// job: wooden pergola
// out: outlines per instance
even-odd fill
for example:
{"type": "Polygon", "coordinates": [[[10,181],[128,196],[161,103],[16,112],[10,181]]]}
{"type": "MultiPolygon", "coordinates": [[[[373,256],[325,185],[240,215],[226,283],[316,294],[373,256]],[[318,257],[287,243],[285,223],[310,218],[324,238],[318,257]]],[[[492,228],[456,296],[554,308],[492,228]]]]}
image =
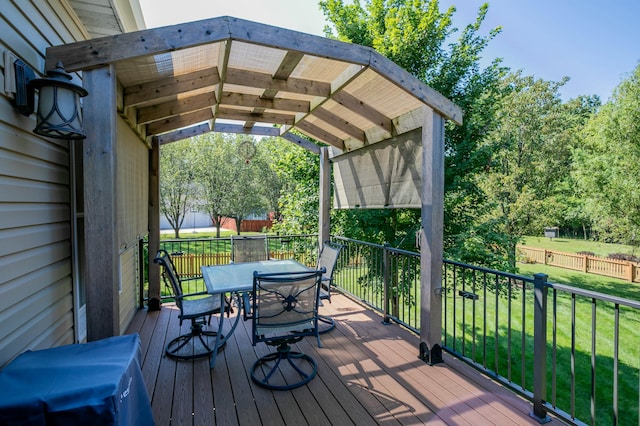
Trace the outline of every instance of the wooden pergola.
{"type": "MultiPolygon", "coordinates": [[[[149,252],[154,254],[159,245],[158,161],[160,145],[213,131],[219,132],[281,137],[319,154],[321,170],[319,226],[320,242],[329,238],[330,180],[330,157],[376,146],[410,132],[418,132],[421,144],[421,168],[413,173],[422,178],[419,187],[423,230],[421,238],[421,320],[420,353],[426,361],[438,362],[442,311],[440,295],[442,254],[444,166],[444,119],[462,124],[462,112],[456,105],[371,48],[342,42],[230,17],[211,19],[111,36],[47,48],[46,69],[53,69],[59,60],[69,72],[82,72],[83,86],[90,92],[83,105],[86,137],[83,153],[85,168],[84,184],[86,232],[86,261],[91,267],[87,277],[87,320],[89,339],[112,336],[117,328],[118,251],[116,242],[117,224],[113,207],[115,203],[117,120],[118,113],[151,149],[150,164],[149,252]],[[317,145],[308,137],[327,145],[317,145]]],[[[151,261],[149,283],[150,309],[159,307],[160,285],[158,268],[151,261]]]]}

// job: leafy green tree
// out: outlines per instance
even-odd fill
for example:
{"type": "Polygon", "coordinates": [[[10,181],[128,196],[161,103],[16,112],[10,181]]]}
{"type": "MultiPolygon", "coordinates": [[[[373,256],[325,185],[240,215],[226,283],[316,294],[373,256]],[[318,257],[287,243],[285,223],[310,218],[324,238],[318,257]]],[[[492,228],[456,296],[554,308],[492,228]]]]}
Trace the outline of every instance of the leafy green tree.
{"type": "Polygon", "coordinates": [[[269,166],[261,152],[262,148],[260,144],[256,146],[254,141],[244,140],[238,138],[231,144],[236,154],[230,158],[231,172],[233,183],[228,189],[228,216],[235,218],[237,231],[240,235],[241,224],[250,214],[262,213],[271,209],[270,203],[272,199],[266,195],[272,192],[269,188],[274,182],[271,177],[269,166]],[[255,149],[255,154],[251,158],[242,156],[239,151],[242,151],[241,145],[249,142],[255,149]]]}
{"type": "Polygon", "coordinates": [[[191,166],[194,158],[194,152],[190,147],[190,141],[186,140],[161,146],[160,154],[160,211],[167,219],[174,231],[175,238],[179,238],[179,231],[182,226],[187,213],[194,202],[197,192],[194,182],[194,172],[191,166]]]}
{"type": "MultiPolygon", "coordinates": [[[[485,201],[475,178],[476,174],[484,172],[490,153],[478,143],[493,121],[495,103],[501,93],[497,85],[506,72],[498,59],[482,70],[479,64],[481,54],[490,41],[501,32],[501,28],[495,28],[482,35],[482,24],[488,11],[488,4],[481,5],[475,21],[465,26],[456,40],[452,42],[459,31],[452,23],[455,7],[440,13],[438,0],[369,0],[362,3],[357,0],[349,4],[339,0],[326,0],[319,3],[330,25],[325,30],[328,36],[372,47],[459,105],[465,113],[463,126],[447,124],[445,136],[445,255],[456,259],[468,233],[481,234],[488,231],[486,227],[478,225],[478,218],[483,215],[485,201]]],[[[356,235],[369,241],[388,242],[394,245],[414,243],[413,233],[419,224],[419,212],[360,211],[336,213],[338,222],[343,225],[346,235],[356,235]],[[411,225],[405,222],[413,219],[411,225]]]]}
{"type": "Polygon", "coordinates": [[[615,90],[611,98],[587,124],[582,135],[583,143],[575,152],[574,175],[584,198],[587,211],[600,238],[607,240],[636,245],[640,244],[640,64],[615,90]]]}
{"type": "Polygon", "coordinates": [[[287,141],[272,138],[264,141],[269,147],[270,166],[279,184],[280,192],[277,213],[278,222],[274,225],[273,230],[282,234],[309,233],[314,233],[318,231],[319,187],[319,160],[318,155],[287,141]]]}
{"type": "Polygon", "coordinates": [[[222,221],[228,214],[230,210],[229,195],[229,190],[233,185],[233,164],[231,160],[235,154],[227,136],[220,133],[210,133],[205,135],[193,138],[193,142],[196,148],[196,156],[193,166],[196,170],[197,180],[201,189],[200,207],[209,215],[216,230],[216,235],[219,239],[222,221]]]}
{"type": "Polygon", "coordinates": [[[572,157],[571,153],[576,141],[575,135],[582,125],[583,117],[579,101],[569,104],[563,104],[558,89],[567,81],[549,82],[515,72],[502,81],[502,94],[495,111],[493,124],[483,140],[490,155],[486,173],[478,174],[477,178],[488,202],[479,223],[490,223],[492,229],[509,237],[504,246],[494,245],[495,249],[504,250],[511,266],[515,268],[515,245],[519,238],[525,235],[541,235],[545,226],[556,226],[562,220],[563,208],[567,187],[562,184],[570,179],[572,157]]]}
{"type": "Polygon", "coordinates": [[[201,189],[200,204],[211,218],[219,236],[223,218],[235,218],[238,234],[244,219],[250,215],[267,211],[271,211],[279,193],[279,184],[269,165],[265,150],[260,143],[241,135],[212,133],[192,138],[197,152],[193,167],[196,171],[197,180],[201,189]]]}

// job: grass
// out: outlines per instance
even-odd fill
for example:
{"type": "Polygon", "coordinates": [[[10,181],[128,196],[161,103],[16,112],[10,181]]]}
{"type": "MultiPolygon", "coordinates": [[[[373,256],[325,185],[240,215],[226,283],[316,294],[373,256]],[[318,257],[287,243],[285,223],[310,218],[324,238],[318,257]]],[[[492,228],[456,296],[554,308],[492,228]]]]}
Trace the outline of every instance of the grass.
{"type": "Polygon", "coordinates": [[[627,245],[599,242],[580,239],[558,238],[553,239],[542,237],[527,236],[523,238],[523,245],[538,248],[560,251],[568,253],[589,252],[594,252],[597,256],[606,257],[610,254],[614,253],[637,254],[640,248],[627,245]]]}
{"type": "MultiPolygon", "coordinates": [[[[614,424],[613,406],[614,376],[618,379],[618,424],[638,424],[638,383],[640,335],[636,331],[640,326],[640,312],[622,306],[619,311],[618,374],[614,375],[614,337],[616,309],[613,304],[600,301],[594,304],[591,299],[558,292],[556,302],[555,343],[556,353],[551,345],[554,334],[553,314],[549,312],[547,319],[548,344],[547,349],[547,401],[588,424],[591,414],[591,388],[595,389],[596,414],[597,424],[614,424]],[[593,361],[595,382],[591,384],[593,361]],[[575,390],[570,386],[575,380],[575,390]],[[555,383],[555,392],[550,391],[555,383]]],[[[480,298],[475,302],[459,298],[450,290],[444,300],[445,314],[443,336],[447,346],[502,376],[515,385],[533,389],[533,290],[519,282],[511,283],[511,298],[504,295],[497,297],[491,288],[485,294],[481,288],[483,277],[479,277],[476,292],[480,298]]],[[[553,305],[553,295],[550,291],[548,302],[550,310],[553,305]]],[[[565,282],[575,286],[577,276],[565,282]]],[[[467,286],[472,285],[473,278],[468,278],[467,286]]],[[[587,283],[595,277],[583,277],[587,283]]],[[[561,281],[556,275],[554,281],[561,281]]]]}
{"type": "MultiPolygon", "coordinates": [[[[558,298],[557,339],[559,350],[557,357],[557,365],[564,364],[556,376],[558,401],[566,411],[571,411],[571,404],[567,397],[571,391],[569,382],[571,358],[571,326],[575,327],[576,332],[575,351],[575,376],[577,388],[587,390],[591,388],[592,343],[596,348],[596,384],[597,418],[605,424],[612,422],[613,367],[615,310],[611,304],[599,303],[596,307],[596,337],[593,343],[591,331],[593,317],[591,300],[577,297],[575,302],[576,324],[571,324],[571,310],[574,309],[571,298],[565,295],[558,298]]],[[[618,349],[620,362],[618,378],[619,384],[619,410],[620,420],[624,419],[635,425],[638,420],[638,374],[639,369],[638,348],[640,344],[640,338],[637,331],[640,326],[640,312],[622,307],[620,311],[620,325],[618,349]]],[[[640,300],[640,284],[607,277],[538,264],[518,264],[519,274],[532,277],[534,273],[545,273],[549,281],[634,300],[640,300]]],[[[527,243],[532,246],[568,252],[590,251],[602,256],[616,252],[633,253],[633,247],[621,245],[575,240],[542,241],[538,238],[529,238],[527,243]]],[[[581,397],[576,394],[575,411],[579,418],[587,420],[590,410],[590,395],[584,392],[581,397]]]]}

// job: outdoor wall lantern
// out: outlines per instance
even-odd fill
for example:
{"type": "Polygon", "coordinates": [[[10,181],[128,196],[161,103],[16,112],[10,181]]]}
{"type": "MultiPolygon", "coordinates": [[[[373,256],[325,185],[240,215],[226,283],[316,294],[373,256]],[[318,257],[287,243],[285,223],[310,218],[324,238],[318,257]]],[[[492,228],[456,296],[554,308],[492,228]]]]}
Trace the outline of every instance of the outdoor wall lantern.
{"type": "Polygon", "coordinates": [[[46,137],[61,139],[82,139],[86,137],[83,128],[80,98],[88,95],[87,91],[81,87],[71,83],[72,76],[66,72],[61,62],[57,63],[56,68],[47,72],[47,78],[35,79],[33,71],[21,60],[17,60],[15,64],[16,86],[16,108],[23,114],[27,116],[34,112],[34,103],[35,89],[39,92],[37,112],[37,123],[33,132],[46,137]]]}

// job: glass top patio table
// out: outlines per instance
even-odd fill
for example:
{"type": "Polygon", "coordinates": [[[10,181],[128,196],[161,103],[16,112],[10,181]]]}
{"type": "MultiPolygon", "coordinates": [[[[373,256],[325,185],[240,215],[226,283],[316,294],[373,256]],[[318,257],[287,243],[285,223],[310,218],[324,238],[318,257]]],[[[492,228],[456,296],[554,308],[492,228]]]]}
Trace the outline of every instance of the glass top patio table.
{"type": "Polygon", "coordinates": [[[231,329],[223,334],[223,329],[224,315],[221,313],[219,321],[218,330],[215,347],[211,359],[210,367],[214,369],[216,357],[218,350],[233,333],[241,316],[240,312],[242,308],[242,300],[241,293],[253,291],[253,272],[264,273],[300,272],[313,270],[294,260],[272,260],[270,261],[264,261],[226,264],[224,265],[202,266],[201,269],[208,294],[219,294],[221,298],[221,306],[224,306],[224,298],[226,293],[231,293],[235,296],[239,310],[231,329]]]}

